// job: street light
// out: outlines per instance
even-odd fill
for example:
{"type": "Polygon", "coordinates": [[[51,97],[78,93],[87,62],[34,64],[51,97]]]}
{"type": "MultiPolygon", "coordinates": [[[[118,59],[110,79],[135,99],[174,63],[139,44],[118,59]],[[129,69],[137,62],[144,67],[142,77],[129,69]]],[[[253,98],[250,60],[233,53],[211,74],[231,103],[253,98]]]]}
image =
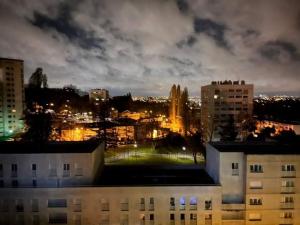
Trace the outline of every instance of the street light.
{"type": "Polygon", "coordinates": [[[137,148],[138,146],[136,142],[135,142],[133,146],[134,146],[135,152],[135,157],[137,160],[137,148]]]}

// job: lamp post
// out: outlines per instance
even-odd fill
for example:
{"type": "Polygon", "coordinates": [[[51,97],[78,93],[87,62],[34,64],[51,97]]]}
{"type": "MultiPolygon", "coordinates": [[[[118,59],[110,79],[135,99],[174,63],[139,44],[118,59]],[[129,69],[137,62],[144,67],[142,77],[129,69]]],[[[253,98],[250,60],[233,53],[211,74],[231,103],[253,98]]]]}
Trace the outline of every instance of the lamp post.
{"type": "Polygon", "coordinates": [[[185,158],[187,158],[186,155],[186,147],[184,145],[182,148],[183,152],[184,150],[185,158]]]}
{"type": "Polygon", "coordinates": [[[137,159],[137,148],[138,146],[136,142],[135,142],[133,146],[134,146],[135,152],[135,159],[137,159]]]}

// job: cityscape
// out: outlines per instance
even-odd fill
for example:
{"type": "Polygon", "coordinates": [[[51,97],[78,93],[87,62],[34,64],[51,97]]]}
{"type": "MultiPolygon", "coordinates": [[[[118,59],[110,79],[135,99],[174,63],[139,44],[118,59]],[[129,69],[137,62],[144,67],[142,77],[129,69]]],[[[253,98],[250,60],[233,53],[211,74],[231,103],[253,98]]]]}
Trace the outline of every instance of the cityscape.
{"type": "Polygon", "coordinates": [[[0,35],[0,225],[216,225],[300,225],[300,63],[299,21],[300,5],[296,0],[267,2],[260,0],[242,3],[238,1],[229,2],[198,0],[152,0],[52,1],[44,2],[26,0],[16,1],[3,0],[0,4],[0,23],[4,30],[0,35]]]}

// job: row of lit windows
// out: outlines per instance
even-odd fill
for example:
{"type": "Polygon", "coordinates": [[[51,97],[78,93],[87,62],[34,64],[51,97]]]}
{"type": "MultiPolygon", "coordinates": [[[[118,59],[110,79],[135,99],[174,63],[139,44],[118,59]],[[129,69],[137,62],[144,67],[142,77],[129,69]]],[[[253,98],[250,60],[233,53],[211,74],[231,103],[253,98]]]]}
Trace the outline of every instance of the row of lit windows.
{"type": "MultiPolygon", "coordinates": [[[[252,164],[254,165],[250,165],[250,172],[253,173],[262,173],[264,172],[263,167],[263,165],[259,164],[252,164]]],[[[296,168],[294,164],[285,164],[281,166],[281,171],[284,172],[295,172],[296,170],[296,168]]]]}

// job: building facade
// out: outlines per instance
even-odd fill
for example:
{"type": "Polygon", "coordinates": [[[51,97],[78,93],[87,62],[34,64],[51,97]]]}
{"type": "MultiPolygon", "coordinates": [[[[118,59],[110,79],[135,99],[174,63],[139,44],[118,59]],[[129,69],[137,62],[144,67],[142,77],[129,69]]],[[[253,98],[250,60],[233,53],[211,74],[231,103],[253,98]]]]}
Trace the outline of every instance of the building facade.
{"type": "Polygon", "coordinates": [[[253,110],[253,84],[247,84],[243,81],[213,81],[210,85],[202,86],[201,89],[201,122],[204,134],[205,140],[210,141],[216,141],[220,140],[220,127],[224,125],[228,122],[230,117],[233,117],[235,125],[239,129],[241,123],[244,119],[252,116],[253,110]]]}
{"type": "Polygon", "coordinates": [[[109,98],[109,91],[105,89],[91,89],[89,93],[89,96],[90,102],[94,103],[95,105],[99,105],[101,101],[107,101],[109,98]]]}
{"type": "Polygon", "coordinates": [[[24,80],[23,76],[24,72],[23,65],[23,60],[14,59],[0,58],[0,137],[6,136],[10,136],[18,132],[23,128],[23,124],[21,120],[23,116],[24,104],[24,86],[23,88],[24,80]]]}
{"type": "Polygon", "coordinates": [[[207,154],[206,171],[202,169],[160,167],[150,170],[146,167],[137,166],[129,169],[125,166],[110,167],[103,164],[103,145],[92,142],[66,143],[46,146],[42,149],[32,146],[26,150],[21,145],[7,144],[1,144],[0,163],[0,224],[23,224],[27,225],[58,224],[83,225],[181,225],[294,225],[300,224],[300,179],[298,173],[300,166],[299,146],[294,146],[270,144],[236,144],[212,143],[207,145],[207,154]]]}

